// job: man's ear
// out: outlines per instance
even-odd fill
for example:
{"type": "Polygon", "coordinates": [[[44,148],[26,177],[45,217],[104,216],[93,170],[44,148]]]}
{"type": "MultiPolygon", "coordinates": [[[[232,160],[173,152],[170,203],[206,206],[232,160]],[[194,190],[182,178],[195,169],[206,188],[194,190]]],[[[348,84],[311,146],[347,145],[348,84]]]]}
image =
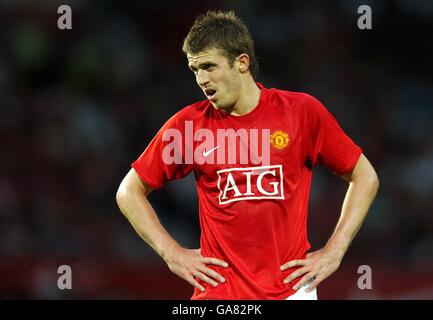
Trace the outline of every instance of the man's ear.
{"type": "Polygon", "coordinates": [[[250,58],[249,57],[246,53],[243,53],[236,58],[236,66],[240,73],[245,73],[249,71],[250,58]]]}

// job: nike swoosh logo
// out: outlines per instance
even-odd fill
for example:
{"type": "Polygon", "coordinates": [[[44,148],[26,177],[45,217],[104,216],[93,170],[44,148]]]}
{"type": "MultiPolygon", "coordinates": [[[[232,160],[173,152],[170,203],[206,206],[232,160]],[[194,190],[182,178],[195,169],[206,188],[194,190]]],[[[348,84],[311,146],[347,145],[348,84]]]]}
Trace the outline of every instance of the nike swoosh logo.
{"type": "Polygon", "coordinates": [[[218,144],[217,146],[207,151],[204,150],[202,154],[204,158],[205,157],[206,157],[211,153],[216,150],[219,146],[218,144]]]}

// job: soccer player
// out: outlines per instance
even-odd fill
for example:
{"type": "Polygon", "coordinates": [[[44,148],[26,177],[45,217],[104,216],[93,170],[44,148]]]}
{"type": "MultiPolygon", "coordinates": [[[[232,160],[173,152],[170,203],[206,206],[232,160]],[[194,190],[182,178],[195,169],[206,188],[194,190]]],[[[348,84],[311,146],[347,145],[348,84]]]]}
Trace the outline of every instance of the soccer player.
{"type": "Polygon", "coordinates": [[[120,184],[116,197],[118,205],[135,230],[164,260],[171,271],[194,286],[193,299],[317,299],[316,288],[321,282],[337,270],[347,249],[361,226],[378,188],[378,179],[374,169],[357,145],[342,130],[335,119],[319,101],[308,94],[265,87],[256,81],[258,69],[251,36],[243,22],[232,12],[210,12],[197,17],[183,44],[189,66],[206,98],[182,109],[167,121],[138,159],[132,163],[132,168],[120,184]],[[147,197],[152,190],[158,189],[171,180],[182,178],[194,172],[198,193],[201,236],[199,249],[186,249],[176,242],[161,224],[147,197]],[[348,182],[348,189],[343,203],[340,217],[332,235],[322,249],[308,253],[310,246],[307,237],[307,207],[312,176],[312,166],[322,164],[348,182]]]}

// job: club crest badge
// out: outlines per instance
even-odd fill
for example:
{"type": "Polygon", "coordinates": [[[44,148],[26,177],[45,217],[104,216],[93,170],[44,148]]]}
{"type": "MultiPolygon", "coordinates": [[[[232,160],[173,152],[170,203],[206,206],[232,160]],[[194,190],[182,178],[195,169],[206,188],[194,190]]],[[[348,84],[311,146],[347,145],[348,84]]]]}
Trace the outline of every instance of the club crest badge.
{"type": "Polygon", "coordinates": [[[270,137],[270,142],[273,147],[279,150],[283,150],[284,149],[288,146],[290,142],[290,138],[288,134],[280,130],[276,130],[270,137]]]}

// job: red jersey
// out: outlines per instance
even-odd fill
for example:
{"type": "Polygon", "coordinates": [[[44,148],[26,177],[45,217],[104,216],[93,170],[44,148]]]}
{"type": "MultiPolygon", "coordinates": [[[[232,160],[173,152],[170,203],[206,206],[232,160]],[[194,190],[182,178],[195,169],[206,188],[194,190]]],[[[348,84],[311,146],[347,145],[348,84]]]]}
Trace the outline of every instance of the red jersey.
{"type": "Polygon", "coordinates": [[[265,88],[259,83],[261,94],[258,105],[248,114],[236,116],[215,109],[208,100],[198,102],[184,108],[167,121],[143,153],[132,165],[141,178],[155,189],[159,189],[168,181],[184,177],[193,171],[198,193],[201,232],[200,244],[202,256],[222,259],[229,264],[229,268],[207,265],[222,275],[226,280],[215,288],[197,279],[205,289],[204,293],[196,289],[191,299],[285,299],[295,292],[292,287],[299,279],[284,285],[283,280],[297,268],[281,271],[279,266],[291,260],[305,258],[310,246],[307,236],[307,210],[313,165],[322,164],[340,176],[351,171],[363,152],[342,130],[335,119],[318,100],[308,94],[265,88]]]}

